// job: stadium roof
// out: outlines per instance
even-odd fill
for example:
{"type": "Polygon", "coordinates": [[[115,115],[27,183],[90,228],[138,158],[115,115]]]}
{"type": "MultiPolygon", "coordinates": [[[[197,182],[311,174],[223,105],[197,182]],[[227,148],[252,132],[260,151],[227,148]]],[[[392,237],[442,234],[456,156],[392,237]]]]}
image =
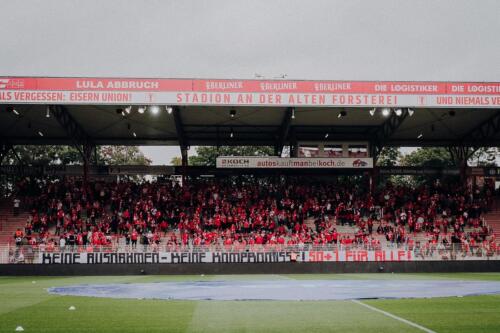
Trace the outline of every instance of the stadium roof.
{"type": "MultiPolygon", "coordinates": [[[[287,113],[287,108],[279,107],[235,107],[236,115],[232,121],[229,114],[231,107],[191,106],[182,106],[179,112],[183,137],[187,145],[275,145],[287,113]],[[230,138],[231,130],[235,134],[230,138]]],[[[64,108],[97,145],[178,145],[180,136],[176,128],[175,118],[164,111],[156,115],[146,112],[142,114],[135,112],[124,117],[116,112],[116,107],[112,106],[65,106],[64,108]]],[[[450,116],[451,109],[425,109],[416,109],[413,117],[406,117],[402,123],[387,140],[386,145],[406,146],[445,145],[457,144],[464,136],[469,143],[472,138],[467,139],[467,134],[478,128],[482,124],[500,113],[498,109],[457,109],[454,116],[450,116]]],[[[369,141],[388,119],[380,114],[371,117],[367,108],[301,108],[296,110],[295,117],[290,124],[288,141],[293,137],[298,141],[324,141],[327,132],[329,141],[340,140],[369,141]],[[338,118],[340,111],[346,111],[346,117],[338,118]]],[[[15,106],[20,116],[6,112],[7,105],[0,105],[0,140],[6,140],[13,144],[71,144],[72,140],[64,128],[52,117],[46,119],[46,105],[25,105],[15,106]]],[[[500,144],[500,131],[480,140],[481,144],[494,146],[500,144]]]]}
{"type": "Polygon", "coordinates": [[[394,82],[303,81],[213,80],[127,79],[129,86],[123,87],[123,79],[33,78],[0,78],[0,120],[0,141],[16,144],[72,144],[76,138],[84,138],[98,145],[263,145],[282,146],[292,142],[349,140],[354,141],[371,141],[396,146],[440,146],[455,145],[494,146],[500,144],[500,108],[496,106],[500,98],[500,83],[462,83],[422,82],[400,83],[399,89],[413,89],[418,91],[372,91],[383,84],[391,88],[394,82]],[[159,112],[154,115],[149,108],[143,113],[138,113],[138,107],[157,105],[159,112]],[[272,101],[255,102],[263,95],[272,99],[281,98],[280,104],[272,101]],[[311,91],[318,83],[325,84],[328,91],[311,91]],[[254,97],[252,101],[236,101],[238,95],[254,97]],[[325,98],[323,102],[312,102],[312,95],[325,98]],[[457,86],[464,86],[466,90],[458,93],[452,91],[457,86]],[[227,101],[214,99],[216,95],[229,96],[227,101]],[[384,116],[381,110],[386,107],[390,108],[389,115],[384,116]],[[116,98],[124,94],[128,96],[125,103],[116,98]],[[82,94],[88,94],[85,100],[74,100],[82,94]],[[298,102],[308,94],[310,101],[298,102]],[[352,100],[343,102],[339,99],[350,96],[352,100]],[[167,112],[166,105],[173,107],[173,112],[167,112]],[[358,103],[356,98],[370,97],[358,103]],[[376,104],[365,103],[375,101],[370,96],[376,96],[376,104]],[[387,100],[388,96],[396,98],[396,102],[387,100]],[[386,98],[380,104],[378,98],[386,98]],[[51,109],[47,118],[47,106],[51,109]],[[130,81],[137,85],[131,88],[130,81]],[[105,94],[109,100],[102,100],[105,94]],[[295,98],[291,104],[289,97],[295,98]],[[133,110],[127,112],[129,105],[133,110]]]}

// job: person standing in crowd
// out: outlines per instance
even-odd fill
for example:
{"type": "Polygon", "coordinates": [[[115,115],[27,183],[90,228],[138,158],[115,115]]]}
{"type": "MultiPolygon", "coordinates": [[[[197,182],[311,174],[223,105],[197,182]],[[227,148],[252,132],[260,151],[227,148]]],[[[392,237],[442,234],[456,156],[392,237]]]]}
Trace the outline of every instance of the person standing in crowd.
{"type": "Polygon", "coordinates": [[[26,253],[25,260],[26,258],[26,263],[32,264],[34,261],[34,251],[32,246],[30,245],[26,247],[26,253]]]}
{"type": "Polygon", "coordinates": [[[135,230],[137,229],[133,229],[133,230],[130,237],[131,238],[132,248],[135,249],[136,249],[137,245],[137,241],[139,236],[137,231],[135,230]]]}
{"type": "Polygon", "coordinates": [[[15,262],[18,263],[25,263],[25,258],[22,250],[21,250],[16,257],[15,262]]]}
{"type": "Polygon", "coordinates": [[[13,212],[14,216],[18,216],[19,214],[20,204],[21,202],[19,198],[15,197],[14,196],[13,203],[13,212]]]}
{"type": "Polygon", "coordinates": [[[66,244],[66,240],[64,236],[61,236],[59,242],[60,251],[63,252],[64,252],[66,244]]]}
{"type": "Polygon", "coordinates": [[[16,246],[21,246],[23,240],[24,234],[22,230],[18,228],[15,232],[14,234],[14,238],[16,246]]]}

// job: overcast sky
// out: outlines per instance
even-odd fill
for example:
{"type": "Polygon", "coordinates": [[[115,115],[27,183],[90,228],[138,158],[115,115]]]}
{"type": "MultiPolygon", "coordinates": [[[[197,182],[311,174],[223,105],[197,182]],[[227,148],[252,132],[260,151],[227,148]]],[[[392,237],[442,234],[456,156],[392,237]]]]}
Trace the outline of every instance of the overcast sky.
{"type": "MultiPolygon", "coordinates": [[[[61,76],[253,78],[256,73],[272,78],[286,73],[289,79],[490,81],[500,81],[500,0],[426,0],[412,1],[390,0],[205,0],[169,0],[0,0],[0,75],[61,76]]],[[[151,149],[155,162],[170,161],[172,149],[151,149]]]]}

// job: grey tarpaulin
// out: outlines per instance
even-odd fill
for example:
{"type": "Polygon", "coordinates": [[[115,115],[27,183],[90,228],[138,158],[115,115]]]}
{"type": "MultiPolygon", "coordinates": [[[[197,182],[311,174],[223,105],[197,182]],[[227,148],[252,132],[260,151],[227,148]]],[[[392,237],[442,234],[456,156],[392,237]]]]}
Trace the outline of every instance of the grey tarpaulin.
{"type": "Polygon", "coordinates": [[[63,295],[103,297],[115,298],[197,300],[342,300],[376,298],[419,298],[475,295],[482,294],[500,294],[500,282],[482,281],[436,280],[271,280],[258,280],[256,281],[218,281],[174,282],[78,285],[50,288],[49,293],[63,295]]]}

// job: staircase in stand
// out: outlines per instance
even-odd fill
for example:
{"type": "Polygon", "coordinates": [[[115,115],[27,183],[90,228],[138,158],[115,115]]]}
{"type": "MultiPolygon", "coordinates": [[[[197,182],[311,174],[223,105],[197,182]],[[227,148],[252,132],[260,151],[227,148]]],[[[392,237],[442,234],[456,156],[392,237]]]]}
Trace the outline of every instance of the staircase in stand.
{"type": "Polygon", "coordinates": [[[12,205],[11,201],[2,201],[0,204],[0,246],[4,246],[15,241],[13,237],[15,232],[19,228],[24,231],[24,227],[26,223],[29,214],[21,210],[20,211],[18,216],[14,216],[12,205]]]}
{"type": "Polygon", "coordinates": [[[500,199],[497,199],[494,203],[491,211],[486,214],[485,215],[485,220],[486,222],[493,230],[497,244],[500,244],[500,199]]]}

